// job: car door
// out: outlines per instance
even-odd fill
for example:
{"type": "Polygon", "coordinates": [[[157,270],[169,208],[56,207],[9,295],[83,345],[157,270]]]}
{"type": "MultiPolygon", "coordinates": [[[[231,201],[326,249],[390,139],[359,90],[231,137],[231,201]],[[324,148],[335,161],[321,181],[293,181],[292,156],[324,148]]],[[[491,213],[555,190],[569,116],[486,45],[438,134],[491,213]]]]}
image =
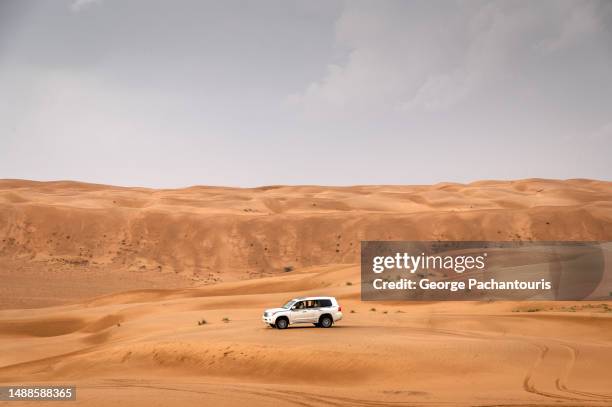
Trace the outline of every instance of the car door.
{"type": "Polygon", "coordinates": [[[305,302],[308,310],[308,312],[306,315],[306,322],[314,323],[318,322],[320,314],[320,305],[318,300],[310,300],[305,302]]]}
{"type": "Polygon", "coordinates": [[[306,301],[298,301],[292,308],[290,317],[291,323],[298,323],[309,322],[309,315],[310,310],[306,306],[306,301]]]}

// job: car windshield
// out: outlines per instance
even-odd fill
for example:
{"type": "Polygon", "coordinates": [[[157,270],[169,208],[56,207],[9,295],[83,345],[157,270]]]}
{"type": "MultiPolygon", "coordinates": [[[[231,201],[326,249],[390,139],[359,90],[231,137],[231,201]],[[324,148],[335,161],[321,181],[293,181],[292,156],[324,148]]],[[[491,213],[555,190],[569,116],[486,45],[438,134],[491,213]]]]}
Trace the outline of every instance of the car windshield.
{"type": "Polygon", "coordinates": [[[295,300],[291,300],[286,303],[286,304],[282,306],[282,308],[289,309],[297,302],[295,300]]]}

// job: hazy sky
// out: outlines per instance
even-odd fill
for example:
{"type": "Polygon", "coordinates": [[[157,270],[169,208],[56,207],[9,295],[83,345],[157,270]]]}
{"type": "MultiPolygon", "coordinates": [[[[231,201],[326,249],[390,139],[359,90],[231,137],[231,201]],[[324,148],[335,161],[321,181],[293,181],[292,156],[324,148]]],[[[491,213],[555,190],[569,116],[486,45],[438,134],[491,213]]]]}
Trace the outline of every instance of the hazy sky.
{"type": "Polygon", "coordinates": [[[244,1],[0,0],[0,178],[67,179],[123,185],[177,187],[197,184],[243,186],[275,184],[408,184],[535,177],[612,179],[612,1],[325,1],[244,1]]]}

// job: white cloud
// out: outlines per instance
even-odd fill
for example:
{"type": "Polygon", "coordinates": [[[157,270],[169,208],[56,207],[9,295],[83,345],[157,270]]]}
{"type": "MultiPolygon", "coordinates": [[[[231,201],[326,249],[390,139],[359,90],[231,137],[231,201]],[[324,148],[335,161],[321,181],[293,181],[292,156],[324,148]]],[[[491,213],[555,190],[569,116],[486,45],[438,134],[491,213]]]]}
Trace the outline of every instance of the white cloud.
{"type": "Polygon", "coordinates": [[[599,128],[593,133],[592,137],[596,139],[610,139],[611,142],[612,140],[612,121],[603,125],[599,128]]]}
{"type": "Polygon", "coordinates": [[[433,111],[444,110],[459,102],[464,98],[468,96],[470,89],[470,81],[465,75],[457,74],[454,75],[442,74],[428,77],[424,84],[420,86],[413,98],[399,107],[403,110],[411,110],[421,108],[426,111],[433,111]]]}
{"type": "Polygon", "coordinates": [[[451,109],[479,92],[491,92],[510,77],[514,78],[526,75],[532,64],[536,64],[553,51],[579,46],[604,29],[604,20],[599,14],[609,13],[611,8],[595,2],[577,2],[550,1],[533,3],[521,2],[496,2],[446,3],[442,10],[439,4],[410,2],[390,3],[366,2],[348,2],[336,25],[337,49],[348,53],[345,63],[329,65],[325,76],[309,84],[302,92],[291,96],[290,102],[304,113],[327,116],[339,113],[355,116],[383,111],[437,111],[451,109]]]}
{"type": "Polygon", "coordinates": [[[99,4],[103,0],[74,0],[70,7],[70,8],[73,12],[77,13],[90,6],[94,4],[99,4]]]}
{"type": "Polygon", "coordinates": [[[610,13],[610,4],[602,3],[591,1],[577,1],[579,2],[560,3],[559,11],[561,22],[556,29],[556,33],[552,37],[544,39],[540,44],[541,48],[548,52],[560,51],[576,45],[587,38],[605,30],[605,15],[610,13]]]}

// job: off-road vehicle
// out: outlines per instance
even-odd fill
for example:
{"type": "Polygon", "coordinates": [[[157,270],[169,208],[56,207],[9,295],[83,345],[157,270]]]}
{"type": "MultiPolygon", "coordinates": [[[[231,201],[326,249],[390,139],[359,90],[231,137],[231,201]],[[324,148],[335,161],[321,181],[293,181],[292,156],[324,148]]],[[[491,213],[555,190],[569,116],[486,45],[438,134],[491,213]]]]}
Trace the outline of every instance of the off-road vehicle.
{"type": "Polygon", "coordinates": [[[304,323],[311,323],[317,327],[329,328],[336,322],[342,319],[342,308],[334,297],[312,296],[314,297],[306,297],[294,298],[281,307],[277,308],[266,309],[263,314],[262,321],[273,328],[284,329],[293,324],[304,323]]]}

